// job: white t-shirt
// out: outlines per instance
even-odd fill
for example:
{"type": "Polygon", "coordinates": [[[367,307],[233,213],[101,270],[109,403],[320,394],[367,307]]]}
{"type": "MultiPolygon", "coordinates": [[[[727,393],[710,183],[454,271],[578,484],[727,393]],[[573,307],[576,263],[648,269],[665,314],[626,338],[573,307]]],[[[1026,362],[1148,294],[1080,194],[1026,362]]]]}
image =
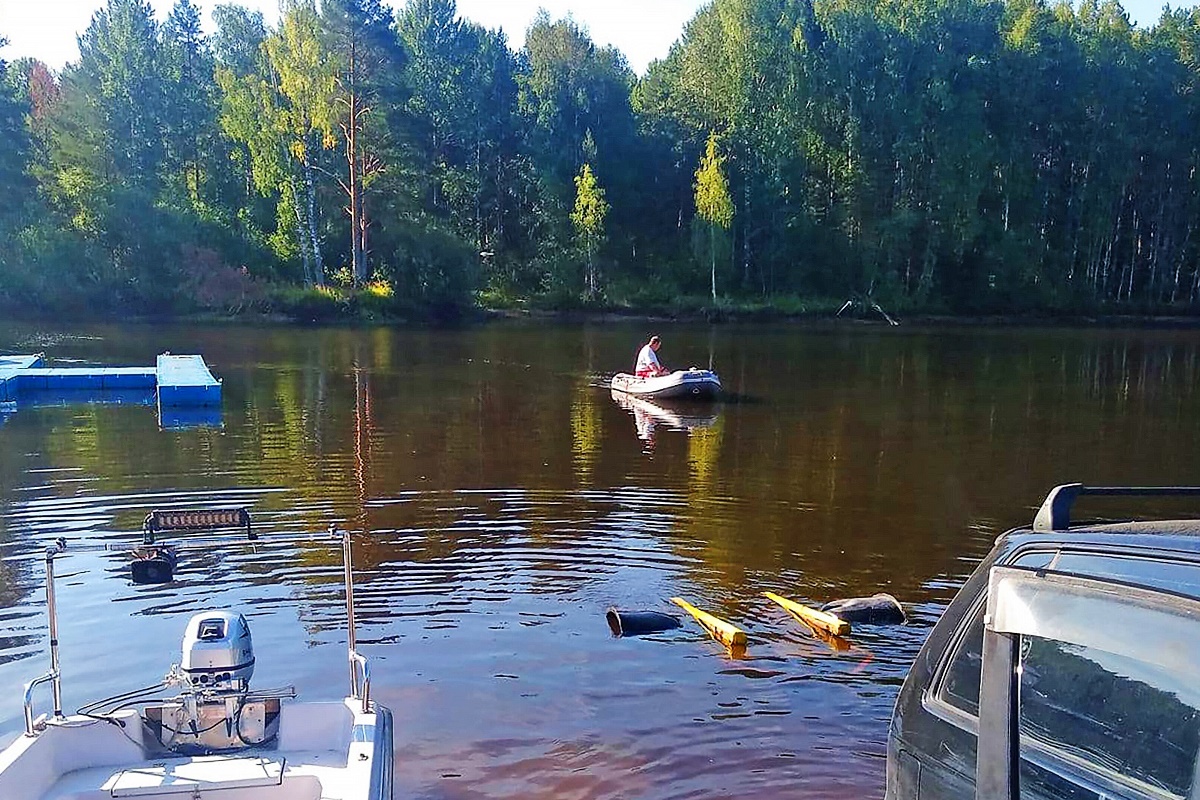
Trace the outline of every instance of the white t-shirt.
{"type": "Polygon", "coordinates": [[[660,371],[661,365],[656,354],[650,344],[646,344],[640,350],[636,361],[635,372],[640,372],[646,369],[653,368],[660,371]]]}

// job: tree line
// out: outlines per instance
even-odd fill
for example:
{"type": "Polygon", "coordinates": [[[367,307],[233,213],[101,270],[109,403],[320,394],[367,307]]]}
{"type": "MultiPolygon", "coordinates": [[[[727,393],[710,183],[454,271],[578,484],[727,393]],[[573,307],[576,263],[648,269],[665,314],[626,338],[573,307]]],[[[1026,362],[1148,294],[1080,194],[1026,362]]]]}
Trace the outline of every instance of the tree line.
{"type": "Polygon", "coordinates": [[[415,310],[446,314],[481,303],[652,308],[761,303],[783,309],[835,308],[848,297],[893,308],[967,313],[1120,310],[1191,312],[1200,306],[1200,127],[1200,11],[1167,9],[1152,29],[1134,27],[1116,0],[1051,4],[1038,0],[715,0],[695,14],[667,55],[637,77],[617,49],[597,46],[574,20],[538,15],[517,51],[502,33],[458,18],[454,0],[410,0],[394,11],[377,0],[284,0],[277,26],[237,4],[216,7],[213,34],[204,35],[197,6],[183,0],[159,23],[146,0],[109,0],[79,37],[80,57],[57,73],[33,59],[0,65],[0,305],[45,312],[164,313],[266,309],[318,316],[350,308],[368,314],[415,310]]]}

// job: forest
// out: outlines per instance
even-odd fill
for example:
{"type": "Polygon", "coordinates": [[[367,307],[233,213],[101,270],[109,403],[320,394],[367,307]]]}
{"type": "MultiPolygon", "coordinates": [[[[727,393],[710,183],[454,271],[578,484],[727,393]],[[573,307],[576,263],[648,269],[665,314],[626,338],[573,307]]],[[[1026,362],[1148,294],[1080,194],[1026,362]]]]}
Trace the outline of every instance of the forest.
{"type": "Polygon", "coordinates": [[[713,0],[690,20],[671,49],[639,77],[617,49],[597,46],[575,20],[537,16],[517,50],[504,34],[459,18],[454,0],[409,0],[394,10],[378,0],[283,0],[277,26],[235,3],[216,7],[208,34],[192,1],[178,0],[166,20],[156,20],[147,0],[108,0],[79,36],[80,58],[57,72],[33,58],[0,64],[0,306],[6,313],[138,316],[277,314],[297,319],[453,318],[480,308],[689,312],[760,308],[788,314],[830,314],[847,301],[900,314],[1196,314],[1200,301],[1200,10],[1166,10],[1151,29],[1134,26],[1116,0],[1047,3],[1042,0],[713,0]]]}

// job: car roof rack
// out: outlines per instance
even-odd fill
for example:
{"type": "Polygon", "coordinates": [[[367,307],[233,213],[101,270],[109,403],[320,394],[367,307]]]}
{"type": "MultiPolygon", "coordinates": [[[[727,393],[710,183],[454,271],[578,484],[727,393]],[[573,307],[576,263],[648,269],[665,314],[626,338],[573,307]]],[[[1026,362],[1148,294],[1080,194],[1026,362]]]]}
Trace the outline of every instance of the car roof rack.
{"type": "Polygon", "coordinates": [[[1064,531],[1070,529],[1070,515],[1072,506],[1076,498],[1082,495],[1113,496],[1200,496],[1200,487],[1190,486],[1148,487],[1091,487],[1078,483],[1058,485],[1051,490],[1034,518],[1032,529],[1036,532],[1064,531]]]}

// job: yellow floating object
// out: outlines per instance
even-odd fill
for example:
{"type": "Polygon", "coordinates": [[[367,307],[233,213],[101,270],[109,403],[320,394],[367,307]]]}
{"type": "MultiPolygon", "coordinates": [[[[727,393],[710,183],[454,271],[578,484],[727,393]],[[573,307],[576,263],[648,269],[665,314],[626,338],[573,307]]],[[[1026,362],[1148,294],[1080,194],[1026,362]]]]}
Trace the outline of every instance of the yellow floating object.
{"type": "Polygon", "coordinates": [[[745,632],[728,622],[695,607],[680,597],[672,597],[671,601],[686,611],[692,616],[708,631],[712,637],[732,650],[744,649],[747,645],[747,640],[745,632]]]}
{"type": "Polygon", "coordinates": [[[812,632],[815,638],[819,639],[835,652],[845,652],[851,650],[854,646],[850,640],[827,632],[818,628],[813,628],[812,632]]]}
{"type": "Polygon", "coordinates": [[[831,614],[807,607],[772,592],[764,592],[765,596],[772,600],[809,627],[836,636],[844,636],[849,634],[851,630],[850,623],[831,614]]]}

